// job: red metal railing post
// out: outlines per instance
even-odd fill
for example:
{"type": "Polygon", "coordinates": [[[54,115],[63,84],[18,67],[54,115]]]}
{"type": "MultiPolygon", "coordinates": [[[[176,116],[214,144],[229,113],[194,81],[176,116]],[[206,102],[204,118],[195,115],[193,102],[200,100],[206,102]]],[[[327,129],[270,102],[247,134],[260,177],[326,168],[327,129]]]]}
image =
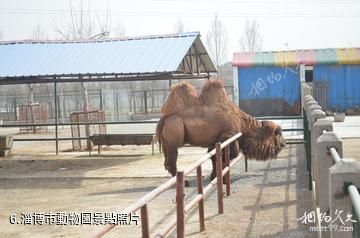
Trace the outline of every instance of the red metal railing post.
{"type": "Polygon", "coordinates": [[[219,214],[223,214],[224,210],[223,205],[223,190],[222,167],[222,158],[221,147],[221,143],[217,142],[215,146],[216,150],[216,167],[217,181],[218,199],[218,212],[219,214]]]}
{"type": "MultiPolygon", "coordinates": [[[[141,217],[143,237],[148,237],[146,232],[149,232],[149,221],[147,209],[147,204],[171,187],[175,184],[177,185],[176,192],[177,211],[176,216],[171,219],[160,232],[157,233],[156,237],[159,238],[166,236],[176,225],[177,229],[177,237],[183,238],[185,234],[185,213],[189,213],[197,204],[199,205],[200,229],[205,229],[204,218],[204,197],[216,184],[211,183],[204,187],[203,186],[201,166],[204,162],[209,160],[212,156],[216,155],[216,165],[217,169],[216,173],[217,177],[218,199],[218,205],[219,213],[223,213],[223,191],[222,178],[223,174],[222,163],[221,146],[225,147],[236,140],[242,135],[239,133],[223,143],[216,143],[216,152],[212,151],[204,156],[183,172],[178,172],[176,177],[170,179],[123,210],[124,213],[130,213],[141,209],[141,217]],[[195,169],[197,170],[198,195],[185,206],[184,198],[185,184],[185,173],[188,174],[195,169]]],[[[101,237],[111,230],[117,225],[114,224],[107,224],[107,225],[99,227],[89,233],[86,237],[93,238],[97,238],[101,237]]],[[[232,160],[229,167],[225,169],[224,175],[228,174],[228,170],[240,161],[241,157],[239,156],[232,160]]]]}
{"type": "Polygon", "coordinates": [[[184,193],[185,187],[184,172],[182,171],[178,171],[176,177],[176,204],[177,216],[176,214],[177,220],[177,238],[184,238],[185,232],[185,220],[184,201],[184,193]]]}
{"type": "Polygon", "coordinates": [[[204,231],[205,229],[205,223],[204,206],[204,202],[203,189],[203,185],[202,170],[201,165],[199,165],[196,170],[197,172],[197,184],[198,194],[200,194],[203,196],[202,198],[199,202],[199,217],[200,227],[200,231],[204,231]]]}
{"type": "Polygon", "coordinates": [[[144,238],[148,238],[150,237],[149,228],[149,222],[148,213],[147,204],[146,204],[142,206],[140,210],[141,214],[141,219],[142,233],[142,237],[144,238]]]}
{"type": "Polygon", "coordinates": [[[226,186],[226,196],[230,196],[230,149],[230,145],[229,145],[225,147],[225,167],[228,167],[229,169],[229,170],[226,174],[225,176],[226,186]]]}

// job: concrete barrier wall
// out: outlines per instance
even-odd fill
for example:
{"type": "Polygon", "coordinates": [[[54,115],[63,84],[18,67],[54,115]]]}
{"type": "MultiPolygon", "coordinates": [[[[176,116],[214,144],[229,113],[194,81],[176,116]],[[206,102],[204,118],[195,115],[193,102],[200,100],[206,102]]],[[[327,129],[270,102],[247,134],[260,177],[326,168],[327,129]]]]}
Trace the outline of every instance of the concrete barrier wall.
{"type": "Polygon", "coordinates": [[[347,185],[352,184],[359,188],[360,186],[360,163],[352,159],[342,158],[343,152],[342,140],[333,131],[332,122],[326,118],[325,112],[313,97],[311,87],[304,83],[302,85],[304,114],[308,122],[308,128],[310,133],[309,138],[311,142],[311,166],[310,176],[313,193],[313,202],[318,229],[318,237],[338,237],[340,238],[353,237],[353,233],[350,228],[352,228],[354,219],[352,216],[352,203],[350,198],[347,193],[347,185]]]}

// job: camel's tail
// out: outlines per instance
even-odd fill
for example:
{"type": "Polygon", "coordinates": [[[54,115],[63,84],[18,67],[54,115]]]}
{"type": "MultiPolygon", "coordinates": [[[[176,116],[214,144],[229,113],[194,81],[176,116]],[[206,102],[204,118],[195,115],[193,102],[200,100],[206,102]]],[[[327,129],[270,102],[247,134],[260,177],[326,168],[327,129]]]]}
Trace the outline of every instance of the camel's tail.
{"type": "Polygon", "coordinates": [[[169,115],[165,115],[161,117],[157,125],[156,130],[156,135],[159,145],[159,149],[160,153],[163,152],[164,156],[165,159],[164,164],[165,169],[169,170],[170,168],[170,167],[168,163],[168,157],[166,149],[166,141],[163,140],[162,136],[162,132],[164,125],[165,122],[168,116],[169,115]]]}
{"type": "Polygon", "coordinates": [[[161,152],[162,146],[162,142],[163,142],[161,134],[165,121],[166,117],[166,115],[164,116],[162,116],[159,121],[156,128],[156,137],[159,144],[159,149],[161,152]]]}

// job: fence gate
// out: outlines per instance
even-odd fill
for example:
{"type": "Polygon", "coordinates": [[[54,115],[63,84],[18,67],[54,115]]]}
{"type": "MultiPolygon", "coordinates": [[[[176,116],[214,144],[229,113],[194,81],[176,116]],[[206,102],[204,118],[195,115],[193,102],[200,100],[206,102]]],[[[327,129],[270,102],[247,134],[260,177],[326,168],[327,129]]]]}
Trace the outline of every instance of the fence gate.
{"type": "MultiPolygon", "coordinates": [[[[317,101],[324,111],[328,110],[328,97],[329,85],[329,81],[327,80],[317,80],[313,82],[313,91],[315,100],[317,101]]],[[[329,109],[332,110],[332,108],[329,109]]]]}
{"type": "MultiPolygon", "coordinates": [[[[86,143],[85,145],[81,142],[84,141],[81,137],[89,138],[90,135],[97,134],[106,134],[106,124],[100,124],[98,125],[71,125],[71,133],[73,138],[72,143],[73,147],[73,151],[78,151],[84,149],[91,150],[92,145],[89,139],[85,139],[86,143]]],[[[105,122],[105,115],[104,111],[94,110],[96,111],[82,112],[75,112],[71,113],[70,118],[70,123],[82,123],[101,122],[105,122]]]]}

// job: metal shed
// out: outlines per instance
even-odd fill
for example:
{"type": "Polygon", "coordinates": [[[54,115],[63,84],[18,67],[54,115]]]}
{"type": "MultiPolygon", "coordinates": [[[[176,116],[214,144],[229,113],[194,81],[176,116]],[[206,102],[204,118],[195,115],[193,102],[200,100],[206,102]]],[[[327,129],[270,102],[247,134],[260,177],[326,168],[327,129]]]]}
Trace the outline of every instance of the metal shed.
{"type": "Polygon", "coordinates": [[[201,78],[208,77],[210,72],[215,72],[216,69],[205,48],[201,41],[199,32],[175,34],[104,40],[74,41],[28,41],[0,42],[0,85],[22,83],[48,83],[53,82],[106,81],[153,80],[195,78],[201,78]]]}
{"type": "Polygon", "coordinates": [[[256,53],[243,52],[235,53],[233,57],[234,77],[234,83],[238,97],[237,99],[240,107],[245,111],[255,116],[266,115],[295,115],[300,114],[300,84],[301,80],[312,83],[314,87],[314,96],[323,108],[324,110],[341,111],[357,111],[360,105],[360,48],[342,48],[340,49],[327,49],[263,52],[254,52],[256,53]]]}
{"type": "Polygon", "coordinates": [[[0,85],[46,83],[54,83],[55,124],[50,124],[55,126],[55,138],[42,138],[41,140],[48,141],[52,140],[56,141],[56,154],[58,154],[58,124],[58,101],[57,84],[64,82],[91,82],[163,80],[198,79],[209,78],[211,72],[217,71],[201,40],[199,31],[186,33],[115,39],[79,41],[26,41],[0,42],[0,85]]]}

